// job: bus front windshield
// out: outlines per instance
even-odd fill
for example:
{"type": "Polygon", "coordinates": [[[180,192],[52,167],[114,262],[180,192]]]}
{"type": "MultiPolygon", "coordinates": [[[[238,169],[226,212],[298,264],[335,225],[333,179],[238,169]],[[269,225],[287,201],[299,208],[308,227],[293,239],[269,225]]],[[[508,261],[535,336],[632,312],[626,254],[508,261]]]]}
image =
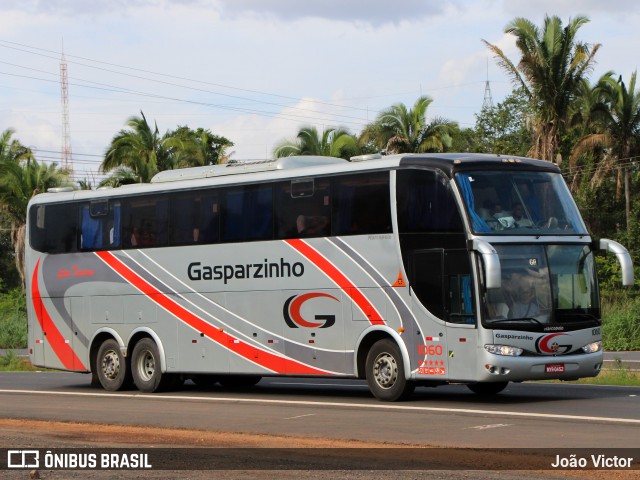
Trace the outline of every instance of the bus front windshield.
{"type": "Polygon", "coordinates": [[[600,310],[598,300],[593,254],[589,247],[584,245],[494,245],[500,259],[502,281],[501,288],[486,290],[484,324],[491,328],[506,328],[535,329],[540,326],[559,325],[585,322],[592,325],[599,324],[600,310]]]}
{"type": "Polygon", "coordinates": [[[516,172],[496,170],[479,171],[458,173],[455,178],[462,194],[472,229],[476,234],[493,235],[531,235],[586,234],[586,228],[565,183],[560,174],[540,171],[522,171],[516,172]]]}

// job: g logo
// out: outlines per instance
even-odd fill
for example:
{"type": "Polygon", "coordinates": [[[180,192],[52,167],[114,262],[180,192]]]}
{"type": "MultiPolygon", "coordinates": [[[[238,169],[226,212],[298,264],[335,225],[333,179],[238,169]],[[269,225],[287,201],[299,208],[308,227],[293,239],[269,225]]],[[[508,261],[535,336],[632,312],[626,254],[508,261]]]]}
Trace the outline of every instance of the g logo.
{"type": "Polygon", "coordinates": [[[335,324],[335,315],[315,315],[313,318],[321,323],[312,322],[304,319],[300,311],[304,303],[314,298],[329,298],[335,301],[339,301],[338,299],[328,294],[317,292],[291,296],[285,303],[283,309],[284,320],[290,328],[328,328],[335,324]]]}
{"type": "Polygon", "coordinates": [[[559,344],[560,337],[569,335],[563,333],[555,333],[540,337],[536,340],[535,345],[537,353],[552,354],[561,354],[566,353],[572,349],[572,345],[568,344],[559,344]]]}

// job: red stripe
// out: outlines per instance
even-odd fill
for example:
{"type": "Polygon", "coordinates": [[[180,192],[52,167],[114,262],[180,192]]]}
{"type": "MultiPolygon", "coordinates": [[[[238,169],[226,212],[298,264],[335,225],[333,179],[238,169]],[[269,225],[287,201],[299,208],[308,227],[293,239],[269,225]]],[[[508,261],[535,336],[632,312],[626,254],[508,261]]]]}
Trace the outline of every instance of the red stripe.
{"type": "Polygon", "coordinates": [[[127,266],[123,262],[110,252],[96,252],[97,256],[127,281],[156,303],[173,315],[199,332],[204,333],[207,337],[239,355],[263,367],[278,373],[310,375],[326,374],[330,372],[314,368],[291,359],[281,357],[243,342],[207,322],[186,309],[150,284],[127,266]]]}
{"type": "Polygon", "coordinates": [[[60,331],[56,327],[45,306],[41,298],[38,281],[38,276],[40,259],[38,259],[32,277],[32,299],[35,312],[40,326],[54,352],[65,368],[72,370],[87,370],[73,350],[70,344],[66,342],[60,331]]]}
{"type": "Polygon", "coordinates": [[[367,317],[371,324],[384,324],[384,320],[376,309],[355,285],[327,259],[305,242],[299,239],[290,239],[284,241],[286,242],[311,262],[333,281],[337,285],[351,298],[367,317]]]}

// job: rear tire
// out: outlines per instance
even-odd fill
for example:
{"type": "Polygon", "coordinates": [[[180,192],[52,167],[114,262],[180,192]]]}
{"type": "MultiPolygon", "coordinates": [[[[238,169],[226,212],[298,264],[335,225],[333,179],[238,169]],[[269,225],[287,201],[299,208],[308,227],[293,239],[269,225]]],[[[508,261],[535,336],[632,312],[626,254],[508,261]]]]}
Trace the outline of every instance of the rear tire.
{"type": "Polygon", "coordinates": [[[507,386],[509,382],[505,381],[506,382],[483,382],[472,384],[468,384],[467,386],[470,390],[479,395],[484,396],[490,396],[495,395],[503,391],[507,386]]]}
{"type": "Polygon", "coordinates": [[[134,347],[131,357],[131,371],[135,385],[142,392],[151,393],[172,388],[177,384],[176,380],[178,377],[174,374],[161,373],[160,353],[156,344],[151,338],[143,338],[134,347]]]}
{"type": "Polygon", "coordinates": [[[100,346],[97,353],[95,365],[96,371],[95,373],[100,385],[107,391],[118,391],[129,387],[131,383],[131,376],[126,359],[123,354],[117,341],[113,339],[106,339],[100,346]]]}
{"type": "Polygon", "coordinates": [[[365,366],[365,370],[368,386],[375,397],[383,401],[398,401],[406,399],[412,394],[415,387],[415,383],[406,379],[404,369],[404,363],[401,352],[397,344],[393,341],[389,339],[383,339],[375,343],[371,348],[367,356],[365,366]]]}

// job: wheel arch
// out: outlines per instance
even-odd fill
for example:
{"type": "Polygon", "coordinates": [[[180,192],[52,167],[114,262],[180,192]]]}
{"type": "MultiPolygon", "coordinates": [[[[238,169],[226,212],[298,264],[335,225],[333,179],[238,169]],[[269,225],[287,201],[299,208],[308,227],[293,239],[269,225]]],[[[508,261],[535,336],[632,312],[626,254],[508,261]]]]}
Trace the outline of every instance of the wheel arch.
{"type": "Polygon", "coordinates": [[[404,367],[404,373],[407,380],[411,379],[411,368],[409,354],[405,343],[400,334],[396,331],[386,326],[371,326],[362,332],[356,343],[354,359],[354,370],[359,378],[365,378],[365,366],[367,355],[372,346],[378,341],[387,338],[392,340],[398,345],[403,359],[404,367]]]}

